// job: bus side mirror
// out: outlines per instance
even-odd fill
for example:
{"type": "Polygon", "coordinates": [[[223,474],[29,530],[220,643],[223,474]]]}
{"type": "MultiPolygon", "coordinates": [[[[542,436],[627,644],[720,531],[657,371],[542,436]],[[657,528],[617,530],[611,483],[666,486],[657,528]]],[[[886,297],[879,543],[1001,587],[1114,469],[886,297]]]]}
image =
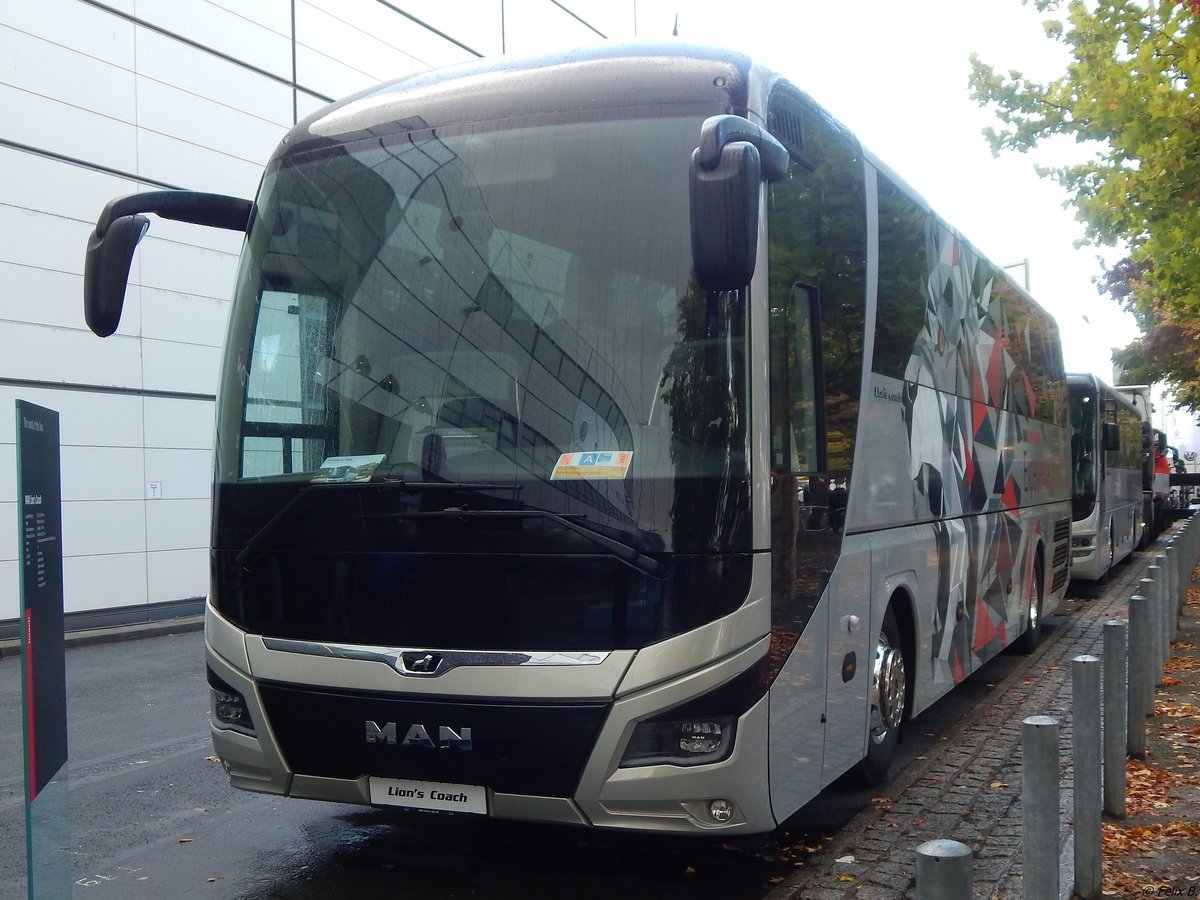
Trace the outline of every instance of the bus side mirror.
{"type": "Polygon", "coordinates": [[[1103,422],[1103,449],[1106,451],[1116,451],[1120,449],[1120,441],[1119,426],[1115,423],[1103,422]]]}
{"type": "Polygon", "coordinates": [[[104,207],[88,240],[84,268],[84,313],[87,324],[96,335],[107,338],[119,327],[133,252],[148,228],[149,221],[143,213],[153,213],[168,219],[244,232],[248,229],[253,206],[249,200],[195,191],[169,190],[134,194],[112,200],[104,207]]]}
{"type": "Polygon", "coordinates": [[[149,225],[149,220],[143,215],[130,215],[115,219],[101,236],[94,230],[89,237],[85,256],[83,293],[84,297],[84,315],[89,328],[99,337],[107,337],[115,332],[120,322],[133,253],[149,225]]]}
{"type": "Polygon", "coordinates": [[[769,133],[740,116],[724,115],[707,118],[702,126],[699,146],[693,151],[690,169],[690,209],[693,267],[698,286],[709,291],[728,291],[744,288],[753,275],[758,247],[761,180],[778,181],[786,175],[789,157],[785,148],[769,133]]]}
{"type": "Polygon", "coordinates": [[[760,159],[757,151],[750,143],[736,143],[722,148],[719,164],[709,172],[697,163],[694,151],[691,167],[691,204],[693,265],[697,282],[702,288],[712,291],[736,290],[745,286],[751,279],[755,266],[759,212],[760,159]]]}

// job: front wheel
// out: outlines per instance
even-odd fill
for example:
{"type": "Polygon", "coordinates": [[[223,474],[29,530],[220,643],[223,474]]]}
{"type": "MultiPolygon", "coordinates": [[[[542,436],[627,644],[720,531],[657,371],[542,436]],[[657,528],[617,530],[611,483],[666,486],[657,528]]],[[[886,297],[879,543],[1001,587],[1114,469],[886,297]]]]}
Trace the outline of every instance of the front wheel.
{"type": "Polygon", "coordinates": [[[1040,553],[1036,561],[1033,579],[1032,592],[1027,609],[1025,624],[1025,629],[1019,640],[1018,646],[1021,652],[1028,654],[1033,652],[1040,642],[1042,635],[1043,583],[1044,579],[1042,567],[1042,560],[1040,553]]]}
{"type": "Polygon", "coordinates": [[[869,786],[885,782],[899,739],[900,728],[908,704],[908,684],[907,665],[894,611],[889,607],[885,615],[875,651],[870,686],[870,730],[868,736],[866,757],[858,764],[859,778],[869,786]]]}

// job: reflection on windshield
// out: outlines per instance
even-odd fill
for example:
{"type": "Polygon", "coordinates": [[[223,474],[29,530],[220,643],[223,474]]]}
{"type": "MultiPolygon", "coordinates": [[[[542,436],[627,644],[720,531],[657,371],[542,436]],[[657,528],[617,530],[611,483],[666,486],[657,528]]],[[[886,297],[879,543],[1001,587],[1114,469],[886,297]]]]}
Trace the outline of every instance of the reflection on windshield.
{"type": "Polygon", "coordinates": [[[1071,384],[1069,388],[1069,404],[1071,432],[1072,484],[1073,517],[1077,521],[1090,515],[1096,500],[1098,449],[1096,445],[1097,423],[1097,411],[1093,396],[1086,387],[1071,384]]]}
{"type": "Polygon", "coordinates": [[[304,482],[366,478],[485,483],[531,483],[530,503],[563,510],[579,505],[614,524],[667,533],[680,515],[714,520],[726,480],[746,477],[742,308],[736,297],[708,297],[690,283],[686,158],[698,135],[697,120],[667,120],[563,124],[456,133],[415,132],[376,138],[283,161],[268,172],[238,284],[226,381],[241,386],[240,405],[226,396],[221,410],[220,477],[225,482],[279,477],[304,482]]]}

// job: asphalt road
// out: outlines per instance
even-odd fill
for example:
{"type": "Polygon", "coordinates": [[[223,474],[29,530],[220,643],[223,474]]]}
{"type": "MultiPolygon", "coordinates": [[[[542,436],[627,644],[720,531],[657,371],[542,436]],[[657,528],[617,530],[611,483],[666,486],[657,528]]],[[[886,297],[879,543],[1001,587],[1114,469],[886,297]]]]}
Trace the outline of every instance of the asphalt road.
{"type": "MultiPolygon", "coordinates": [[[[595,833],[577,829],[417,815],[256,795],[233,790],[211,754],[207,726],[208,691],[204,681],[203,634],[190,633],[68,649],[67,658],[69,737],[69,859],[74,898],[226,898],[300,900],[331,897],[510,898],[569,896],[577,900],[596,898],[761,898],[795,869],[795,862],[848,822],[871,798],[873,792],[835,785],[772,835],[732,842],[595,833]]],[[[25,832],[21,741],[20,658],[0,658],[0,882],[0,900],[25,897],[25,832]]],[[[940,751],[940,740],[972,706],[987,699],[1021,658],[1004,654],[913,723],[900,750],[899,768],[940,751]]],[[[1045,640],[1054,640],[1058,629],[1050,619],[1045,640]]]]}

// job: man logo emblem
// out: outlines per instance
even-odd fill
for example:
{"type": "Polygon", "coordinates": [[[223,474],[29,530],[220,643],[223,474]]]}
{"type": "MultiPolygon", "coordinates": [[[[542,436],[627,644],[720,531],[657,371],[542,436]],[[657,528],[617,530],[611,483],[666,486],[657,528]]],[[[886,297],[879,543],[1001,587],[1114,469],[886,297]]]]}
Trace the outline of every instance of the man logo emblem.
{"type": "Polygon", "coordinates": [[[402,654],[401,661],[404,672],[423,675],[436,675],[443,662],[443,657],[439,654],[419,651],[417,652],[410,652],[402,654]]]}
{"type": "Polygon", "coordinates": [[[403,738],[398,740],[398,730],[395,722],[388,722],[381,726],[375,721],[365,720],[365,742],[371,744],[398,745],[403,748],[472,750],[472,731],[470,727],[460,727],[456,730],[448,726],[440,726],[428,728],[420,724],[414,724],[409,727],[403,738]],[[435,730],[437,734],[436,741],[431,734],[431,730],[435,730]]]}

